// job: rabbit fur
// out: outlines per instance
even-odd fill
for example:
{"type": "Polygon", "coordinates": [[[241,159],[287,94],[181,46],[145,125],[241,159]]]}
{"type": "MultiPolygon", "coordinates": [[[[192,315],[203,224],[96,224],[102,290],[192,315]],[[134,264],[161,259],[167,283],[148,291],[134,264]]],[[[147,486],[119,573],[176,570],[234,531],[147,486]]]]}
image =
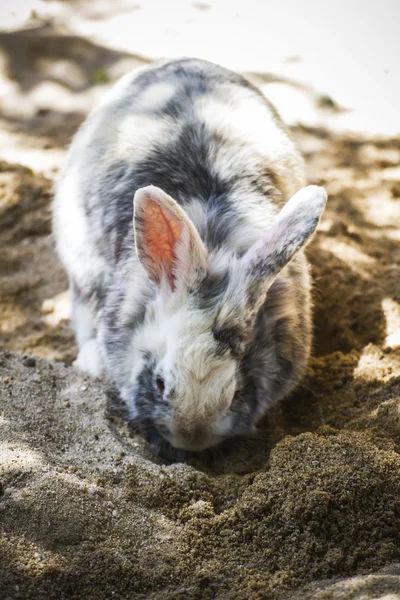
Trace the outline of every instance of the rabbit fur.
{"type": "Polygon", "coordinates": [[[243,77],[217,65],[193,58],[160,63],[126,75],[94,110],[74,138],[54,196],[53,219],[57,250],[69,276],[72,301],[72,320],[79,348],[76,366],[96,376],[103,374],[113,383],[126,406],[130,420],[136,423],[156,449],[166,446],[195,452],[213,446],[231,436],[251,434],[266,411],[289,393],[302,376],[310,354],[311,340],[310,272],[303,250],[314,232],[325,205],[326,191],[316,186],[305,187],[304,166],[278,114],[260,92],[243,77]]]}

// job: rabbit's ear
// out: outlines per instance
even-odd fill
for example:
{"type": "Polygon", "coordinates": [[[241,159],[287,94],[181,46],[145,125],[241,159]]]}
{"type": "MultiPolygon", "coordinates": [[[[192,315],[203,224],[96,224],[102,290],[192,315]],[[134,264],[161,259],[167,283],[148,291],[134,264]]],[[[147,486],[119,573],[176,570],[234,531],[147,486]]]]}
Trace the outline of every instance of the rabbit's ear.
{"type": "Polygon", "coordinates": [[[167,290],[171,292],[181,292],[190,288],[194,283],[207,270],[207,251],[195,227],[183,209],[172,198],[159,188],[154,186],[147,186],[136,191],[134,198],[134,218],[135,240],[137,254],[151,280],[160,287],[167,285],[167,290]]]}
{"type": "Polygon", "coordinates": [[[285,267],[295,254],[299,250],[309,242],[318,224],[326,203],[327,195],[323,187],[309,186],[298,191],[287,203],[279,213],[272,225],[263,238],[254,244],[241,259],[241,270],[242,280],[247,292],[246,296],[254,302],[256,295],[265,293],[281,270],[285,267]]]}

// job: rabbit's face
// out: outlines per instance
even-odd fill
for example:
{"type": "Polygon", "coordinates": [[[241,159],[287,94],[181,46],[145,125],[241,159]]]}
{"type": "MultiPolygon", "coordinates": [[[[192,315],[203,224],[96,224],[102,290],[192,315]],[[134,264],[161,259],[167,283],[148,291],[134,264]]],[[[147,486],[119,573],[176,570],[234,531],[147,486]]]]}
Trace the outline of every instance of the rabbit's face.
{"type": "Polygon", "coordinates": [[[270,286],[295,253],[306,243],[314,231],[325,204],[326,194],[322,189],[311,186],[300,191],[283,209],[264,238],[255,243],[241,258],[231,254],[219,260],[209,259],[206,249],[196,229],[183,209],[159,188],[150,186],[135,193],[135,239],[137,256],[159,292],[146,308],[146,319],[132,346],[134,357],[129,388],[129,402],[132,419],[142,424],[149,437],[163,438],[178,449],[199,451],[217,444],[227,437],[248,432],[256,421],[257,411],[254,401],[245,402],[241,396],[241,364],[246,347],[252,341],[255,321],[270,286]]]}
{"type": "Polygon", "coordinates": [[[141,350],[134,355],[143,357],[136,364],[136,370],[132,388],[133,397],[130,403],[133,408],[132,416],[134,420],[151,425],[154,433],[165,438],[174,448],[198,451],[217,444],[232,433],[232,417],[229,410],[237,388],[237,362],[228,350],[222,347],[214,337],[211,326],[213,315],[202,310],[182,308],[173,313],[166,314],[157,301],[152,308],[151,322],[146,325],[137,341],[141,350]]]}

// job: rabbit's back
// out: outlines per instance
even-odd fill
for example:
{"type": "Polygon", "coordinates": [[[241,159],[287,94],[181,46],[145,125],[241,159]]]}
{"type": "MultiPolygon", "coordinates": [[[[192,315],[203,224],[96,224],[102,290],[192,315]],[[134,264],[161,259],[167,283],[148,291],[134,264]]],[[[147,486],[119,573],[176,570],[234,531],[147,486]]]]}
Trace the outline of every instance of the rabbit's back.
{"type": "Polygon", "coordinates": [[[276,212],[276,207],[283,204],[303,183],[303,165],[275,111],[264,98],[246,79],[223,68],[204,61],[185,59],[166,63],[125,76],[86,121],[74,139],[58,187],[54,204],[54,225],[59,253],[74,283],[84,297],[93,299],[100,307],[115,266],[124,250],[124,240],[132,233],[133,195],[138,188],[150,185],[157,185],[183,205],[209,249],[227,247],[242,253],[265,232],[276,212]]]}

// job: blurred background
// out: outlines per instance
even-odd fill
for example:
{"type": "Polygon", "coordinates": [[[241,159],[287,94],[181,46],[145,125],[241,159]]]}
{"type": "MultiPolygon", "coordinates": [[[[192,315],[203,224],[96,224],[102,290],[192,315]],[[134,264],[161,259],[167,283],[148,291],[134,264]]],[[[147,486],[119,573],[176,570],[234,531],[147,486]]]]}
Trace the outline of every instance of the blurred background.
{"type": "Polygon", "coordinates": [[[51,202],[53,186],[71,138],[88,113],[122,74],[160,58],[195,56],[213,61],[245,74],[270,98],[290,127],[291,134],[305,158],[310,182],[325,185],[331,198],[315,242],[309,249],[316,281],[315,352],[320,355],[336,351],[360,351],[368,344],[400,339],[400,292],[398,288],[400,257],[400,72],[398,29],[400,10],[399,0],[164,0],[0,0],[0,295],[0,346],[71,362],[77,351],[69,324],[68,283],[54,251],[51,230],[51,202]]]}
{"type": "Polygon", "coordinates": [[[54,152],[38,157],[33,148],[21,157],[18,141],[7,126],[11,123],[22,125],[36,116],[46,115],[57,128],[66,118],[71,125],[81,119],[110,85],[126,71],[155,59],[188,56],[201,57],[245,73],[257,83],[275,104],[287,123],[329,127],[333,130],[350,130],[392,135],[400,132],[400,71],[398,31],[400,4],[397,0],[239,0],[15,0],[0,2],[0,114],[2,118],[1,155],[13,161],[18,151],[18,161],[43,169],[57,165],[60,155],[54,152]]]}

